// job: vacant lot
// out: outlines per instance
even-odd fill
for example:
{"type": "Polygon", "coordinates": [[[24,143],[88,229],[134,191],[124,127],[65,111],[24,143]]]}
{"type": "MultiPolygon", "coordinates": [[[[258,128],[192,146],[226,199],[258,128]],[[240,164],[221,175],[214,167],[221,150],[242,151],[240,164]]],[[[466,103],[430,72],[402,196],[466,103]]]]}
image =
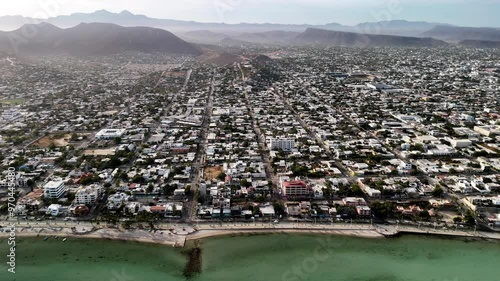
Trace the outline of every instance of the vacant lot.
{"type": "Polygon", "coordinates": [[[209,181],[216,178],[219,174],[223,171],[222,166],[216,166],[214,167],[206,167],[204,170],[204,178],[209,181]]]}
{"type": "Polygon", "coordinates": [[[52,134],[44,137],[37,141],[37,142],[33,143],[33,147],[34,146],[45,148],[49,147],[53,145],[57,147],[62,147],[68,145],[68,143],[71,138],[71,134],[52,134]]]}
{"type": "Polygon", "coordinates": [[[20,105],[26,102],[26,99],[18,98],[16,99],[4,99],[0,101],[1,105],[4,106],[8,106],[6,107],[20,105]]]}
{"type": "Polygon", "coordinates": [[[114,155],[115,153],[116,148],[110,148],[106,149],[92,149],[86,150],[84,151],[84,155],[93,156],[107,156],[114,155]]]}

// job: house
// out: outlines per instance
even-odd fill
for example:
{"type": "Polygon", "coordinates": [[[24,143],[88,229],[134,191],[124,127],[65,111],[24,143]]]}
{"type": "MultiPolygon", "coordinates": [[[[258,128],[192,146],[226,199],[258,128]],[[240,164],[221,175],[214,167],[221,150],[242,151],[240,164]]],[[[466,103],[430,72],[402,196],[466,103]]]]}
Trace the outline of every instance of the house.
{"type": "Polygon", "coordinates": [[[46,213],[49,215],[53,216],[57,216],[61,214],[62,213],[61,210],[62,206],[58,204],[53,204],[49,206],[46,213]]]}
{"type": "Polygon", "coordinates": [[[123,193],[117,193],[108,197],[108,201],[107,205],[108,209],[112,210],[113,209],[117,209],[121,207],[126,201],[128,201],[129,196],[127,194],[123,193]]]}
{"type": "Polygon", "coordinates": [[[345,206],[357,207],[355,206],[367,206],[367,205],[366,201],[362,198],[351,197],[347,197],[341,200],[345,206]]]}
{"type": "Polygon", "coordinates": [[[413,205],[406,208],[402,206],[398,206],[396,210],[404,215],[413,215],[418,214],[423,211],[420,207],[416,205],[413,205]]]}
{"type": "Polygon", "coordinates": [[[271,205],[267,205],[269,206],[261,206],[260,209],[261,214],[262,212],[263,217],[274,217],[275,215],[275,211],[273,206],[271,205]]]}
{"type": "Polygon", "coordinates": [[[366,217],[371,216],[371,209],[367,206],[356,206],[356,210],[359,216],[366,217]]]}

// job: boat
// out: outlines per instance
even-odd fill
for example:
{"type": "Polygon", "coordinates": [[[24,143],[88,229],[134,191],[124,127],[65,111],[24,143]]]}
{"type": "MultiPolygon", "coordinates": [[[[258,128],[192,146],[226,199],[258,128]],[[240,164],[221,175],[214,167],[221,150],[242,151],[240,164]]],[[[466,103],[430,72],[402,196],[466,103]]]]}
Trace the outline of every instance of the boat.
{"type": "Polygon", "coordinates": [[[65,242],[67,239],[68,238],[65,238],[61,241],[65,242]]]}
{"type": "Polygon", "coordinates": [[[44,241],[48,240],[48,237],[46,237],[45,236],[44,241]]]}

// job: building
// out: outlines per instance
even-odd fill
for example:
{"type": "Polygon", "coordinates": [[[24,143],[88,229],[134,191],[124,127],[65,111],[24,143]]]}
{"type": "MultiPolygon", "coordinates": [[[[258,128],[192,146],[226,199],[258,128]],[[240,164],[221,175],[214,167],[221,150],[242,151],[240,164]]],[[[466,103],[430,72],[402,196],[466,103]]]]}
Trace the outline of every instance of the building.
{"type": "Polygon", "coordinates": [[[56,199],[61,197],[65,192],[66,191],[65,186],[63,181],[51,181],[47,183],[43,186],[44,192],[44,196],[45,198],[56,199]]]}
{"type": "Polygon", "coordinates": [[[99,188],[95,187],[85,187],[87,188],[82,188],[77,191],[75,196],[75,200],[76,204],[87,205],[93,205],[96,201],[99,195],[99,188]]]}
{"type": "Polygon", "coordinates": [[[126,130],[124,129],[103,129],[96,134],[95,138],[99,140],[111,140],[116,138],[120,138],[125,134],[126,130]]]}
{"type": "Polygon", "coordinates": [[[362,198],[351,197],[347,197],[343,199],[342,200],[345,206],[350,206],[354,207],[359,206],[367,206],[367,205],[366,201],[362,198]]]}
{"type": "Polygon", "coordinates": [[[307,185],[304,181],[297,180],[295,181],[284,181],[282,184],[282,190],[283,194],[285,197],[294,198],[308,198],[313,196],[313,189],[307,185]]]}
{"type": "Polygon", "coordinates": [[[500,134],[500,125],[492,125],[488,126],[478,126],[474,127],[474,131],[484,136],[489,137],[500,134]]]}
{"type": "Polygon", "coordinates": [[[371,215],[371,209],[367,206],[356,206],[356,210],[359,216],[366,217],[371,215]]]}
{"type": "Polygon", "coordinates": [[[107,208],[111,210],[115,209],[119,209],[120,207],[124,205],[124,203],[128,201],[129,197],[127,194],[123,193],[117,193],[110,196],[109,196],[107,204],[107,208]]]}
{"type": "Polygon", "coordinates": [[[468,147],[472,145],[472,141],[467,139],[451,139],[450,141],[451,145],[455,148],[463,148],[468,147]]]}
{"type": "Polygon", "coordinates": [[[1,116],[3,120],[7,121],[11,121],[18,118],[20,115],[20,113],[15,109],[9,109],[5,111],[3,111],[1,116]]]}
{"type": "Polygon", "coordinates": [[[270,144],[270,149],[273,150],[281,150],[287,152],[291,152],[295,150],[295,141],[292,139],[286,139],[279,138],[275,139],[271,139],[270,144]]]}
{"type": "Polygon", "coordinates": [[[57,216],[61,214],[62,212],[61,210],[62,206],[57,204],[53,204],[48,207],[46,214],[53,216],[57,216]]]}

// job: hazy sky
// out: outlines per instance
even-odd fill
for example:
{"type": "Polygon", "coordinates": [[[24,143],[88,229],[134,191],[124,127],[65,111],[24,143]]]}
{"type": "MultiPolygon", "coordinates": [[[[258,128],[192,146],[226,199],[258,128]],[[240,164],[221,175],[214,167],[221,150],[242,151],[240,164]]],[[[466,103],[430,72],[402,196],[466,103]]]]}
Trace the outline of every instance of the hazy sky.
{"type": "Polygon", "coordinates": [[[0,15],[22,15],[30,17],[48,17],[79,12],[91,12],[102,9],[118,12],[126,9],[134,13],[144,14],[151,17],[212,22],[219,22],[236,23],[240,22],[301,23],[319,24],[333,22],[345,24],[356,24],[361,22],[400,19],[438,22],[469,26],[491,26],[500,27],[500,0],[327,0],[156,0],[11,0],[0,3],[0,15]]]}

